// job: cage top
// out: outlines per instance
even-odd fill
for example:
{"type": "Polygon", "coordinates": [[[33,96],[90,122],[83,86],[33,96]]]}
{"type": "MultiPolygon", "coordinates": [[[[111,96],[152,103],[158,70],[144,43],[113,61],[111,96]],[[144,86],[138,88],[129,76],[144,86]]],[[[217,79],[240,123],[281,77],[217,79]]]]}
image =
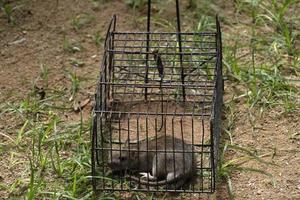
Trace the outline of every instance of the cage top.
{"type": "Polygon", "coordinates": [[[112,102],[117,102],[117,107],[110,107],[107,102],[95,111],[109,114],[146,115],[187,115],[194,116],[211,117],[213,112],[213,106],[216,93],[217,80],[221,70],[220,65],[220,30],[218,18],[216,18],[216,31],[195,33],[197,32],[149,32],[151,31],[142,32],[116,31],[116,17],[114,16],[111,21],[105,41],[105,46],[104,58],[101,66],[100,85],[106,94],[101,94],[112,102]],[[174,109],[155,110],[151,110],[153,102],[161,102],[165,105],[169,105],[175,102],[177,106],[170,106],[174,109]],[[137,110],[126,110],[125,107],[129,108],[136,105],[138,101],[145,107],[145,111],[137,110]]]}

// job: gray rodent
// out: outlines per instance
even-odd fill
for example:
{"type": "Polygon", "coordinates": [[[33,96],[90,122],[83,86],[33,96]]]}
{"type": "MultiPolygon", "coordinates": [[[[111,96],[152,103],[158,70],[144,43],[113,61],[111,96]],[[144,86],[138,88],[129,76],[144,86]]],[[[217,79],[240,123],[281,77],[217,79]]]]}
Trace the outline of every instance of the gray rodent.
{"type": "Polygon", "coordinates": [[[141,184],[141,185],[156,186],[165,186],[168,188],[179,188],[185,184],[187,180],[196,174],[196,153],[193,152],[193,145],[185,143],[183,140],[164,134],[147,140],[138,141],[132,145],[128,143],[123,146],[120,151],[112,151],[109,157],[108,164],[113,171],[131,170],[140,172],[143,176],[139,178],[134,176],[126,176],[128,178],[141,184]],[[189,151],[184,154],[183,151],[189,151]],[[166,150],[166,153],[162,152],[166,150]]]}

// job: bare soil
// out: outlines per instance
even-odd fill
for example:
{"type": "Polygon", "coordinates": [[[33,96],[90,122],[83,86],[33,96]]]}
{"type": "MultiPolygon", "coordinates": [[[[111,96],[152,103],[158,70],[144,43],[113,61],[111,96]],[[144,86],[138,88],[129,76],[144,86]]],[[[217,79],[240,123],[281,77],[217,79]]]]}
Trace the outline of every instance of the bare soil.
{"type": "Polygon", "coordinates": [[[234,176],[233,183],[236,195],[236,199],[288,199],[293,200],[300,199],[300,181],[299,177],[300,171],[299,165],[300,157],[300,140],[291,136],[299,132],[299,114],[293,114],[293,116],[285,116],[279,115],[280,110],[275,108],[264,114],[262,118],[258,118],[255,129],[253,130],[250,122],[247,118],[246,110],[240,109],[241,114],[237,124],[239,124],[235,129],[235,143],[248,147],[254,147],[260,155],[265,155],[264,159],[277,165],[259,165],[254,161],[246,164],[245,166],[263,169],[274,176],[275,187],[269,177],[255,173],[239,173],[234,176]]]}
{"type": "MultiPolygon", "coordinates": [[[[74,58],[84,61],[84,66],[75,68],[76,74],[81,77],[87,78],[82,84],[78,101],[91,97],[95,90],[95,86],[99,72],[99,64],[101,60],[102,48],[97,47],[93,41],[92,36],[98,31],[105,38],[106,28],[113,13],[118,15],[117,29],[122,30],[133,30],[137,27],[133,22],[133,15],[130,9],[120,0],[113,0],[102,4],[98,7],[94,7],[90,1],[70,0],[60,0],[56,6],[56,1],[50,0],[39,1],[35,0],[22,0],[22,7],[15,14],[16,26],[9,25],[1,11],[0,18],[0,102],[4,103],[21,101],[32,90],[33,82],[40,73],[42,66],[47,66],[50,70],[48,83],[53,89],[62,87],[68,90],[71,86],[70,80],[66,76],[63,70],[71,68],[70,59],[74,58]],[[82,28],[77,30],[72,26],[72,22],[77,15],[87,13],[93,16],[92,20],[82,28]],[[66,37],[72,43],[80,43],[83,50],[73,54],[65,52],[63,45],[66,37]]],[[[238,145],[257,148],[261,154],[266,154],[265,158],[278,166],[257,166],[256,162],[247,163],[247,166],[262,168],[273,175],[276,181],[276,186],[272,185],[269,177],[255,173],[235,173],[232,182],[237,199],[258,199],[275,200],[288,199],[295,200],[300,199],[300,140],[291,136],[300,132],[299,121],[299,113],[288,116],[279,115],[280,110],[276,108],[271,109],[255,122],[257,128],[253,129],[248,117],[247,110],[241,101],[238,111],[238,122],[234,130],[234,140],[238,145]]],[[[16,179],[24,173],[23,164],[27,164],[26,155],[13,155],[21,161],[17,163],[11,163],[11,155],[7,153],[1,153],[0,167],[1,165],[0,183],[9,187],[16,179]]],[[[10,116],[5,115],[0,120],[0,132],[7,134],[12,138],[16,138],[17,130],[21,128],[17,121],[13,121],[10,116]]],[[[211,196],[203,195],[188,195],[183,198],[200,199],[228,199],[225,183],[219,183],[217,193],[211,196]]],[[[66,110],[67,120],[74,121],[81,119],[79,115],[66,110]]],[[[225,99],[229,99],[233,93],[231,85],[226,88],[225,99]]],[[[0,188],[0,198],[6,199],[9,194],[7,190],[0,188]]],[[[91,102],[84,110],[84,118],[88,119],[90,114],[91,102]]],[[[43,82],[36,82],[46,88],[43,82]]],[[[1,140],[5,141],[8,139],[0,136],[1,140]]],[[[182,198],[172,196],[168,199],[182,198]]],[[[224,26],[224,31],[231,31],[224,26]]]]}
{"type": "MultiPolygon", "coordinates": [[[[114,139],[118,140],[120,138],[124,143],[128,138],[128,125],[129,127],[130,135],[129,139],[133,141],[138,140],[142,140],[146,138],[146,134],[149,137],[153,137],[158,134],[162,133],[171,134],[178,138],[184,138],[187,143],[199,145],[204,144],[208,144],[210,138],[209,117],[193,116],[185,116],[179,114],[175,116],[169,115],[158,116],[152,115],[135,115],[129,116],[125,115],[120,117],[118,116],[112,119],[112,126],[113,134],[114,139]]],[[[159,113],[161,107],[160,103],[143,103],[143,102],[135,106],[128,108],[131,112],[144,113],[159,113]]],[[[173,102],[164,103],[164,113],[184,113],[184,111],[188,109],[188,106],[180,106],[173,102]]],[[[122,108],[121,111],[125,111],[122,108]]]]}

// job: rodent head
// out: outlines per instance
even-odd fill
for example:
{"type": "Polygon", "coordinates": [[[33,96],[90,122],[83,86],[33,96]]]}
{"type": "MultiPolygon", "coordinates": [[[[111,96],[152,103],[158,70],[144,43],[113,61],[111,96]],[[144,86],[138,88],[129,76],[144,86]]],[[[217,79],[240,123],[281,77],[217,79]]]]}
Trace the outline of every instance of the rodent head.
{"type": "Polygon", "coordinates": [[[138,167],[137,160],[138,160],[137,156],[137,152],[132,149],[128,150],[127,144],[119,150],[116,150],[109,152],[108,161],[108,165],[111,169],[111,170],[115,172],[117,171],[121,171],[129,169],[135,169],[138,167]]]}

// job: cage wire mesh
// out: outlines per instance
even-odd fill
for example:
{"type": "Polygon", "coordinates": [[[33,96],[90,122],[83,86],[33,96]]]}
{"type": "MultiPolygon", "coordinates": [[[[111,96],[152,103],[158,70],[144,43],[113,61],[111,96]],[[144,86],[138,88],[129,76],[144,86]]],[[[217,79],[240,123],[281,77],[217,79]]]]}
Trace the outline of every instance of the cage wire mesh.
{"type": "MultiPolygon", "coordinates": [[[[218,147],[221,129],[221,110],[223,94],[221,33],[218,17],[216,17],[216,30],[211,32],[190,33],[180,32],[180,23],[178,26],[179,32],[150,32],[149,23],[147,32],[117,32],[116,27],[116,16],[113,16],[108,29],[104,47],[104,53],[100,71],[100,79],[96,91],[96,104],[94,110],[92,137],[92,173],[94,190],[111,191],[181,192],[190,193],[213,193],[215,188],[218,154],[218,147]],[[173,176],[174,182],[158,185],[141,184],[144,182],[158,183],[173,176]],[[141,172],[150,173],[142,177],[139,173],[141,172]],[[188,174],[192,166],[193,175],[188,174]],[[156,172],[156,177],[152,180],[149,176],[154,176],[156,172]]],[[[148,24],[151,19],[148,12],[148,24]]]]}

